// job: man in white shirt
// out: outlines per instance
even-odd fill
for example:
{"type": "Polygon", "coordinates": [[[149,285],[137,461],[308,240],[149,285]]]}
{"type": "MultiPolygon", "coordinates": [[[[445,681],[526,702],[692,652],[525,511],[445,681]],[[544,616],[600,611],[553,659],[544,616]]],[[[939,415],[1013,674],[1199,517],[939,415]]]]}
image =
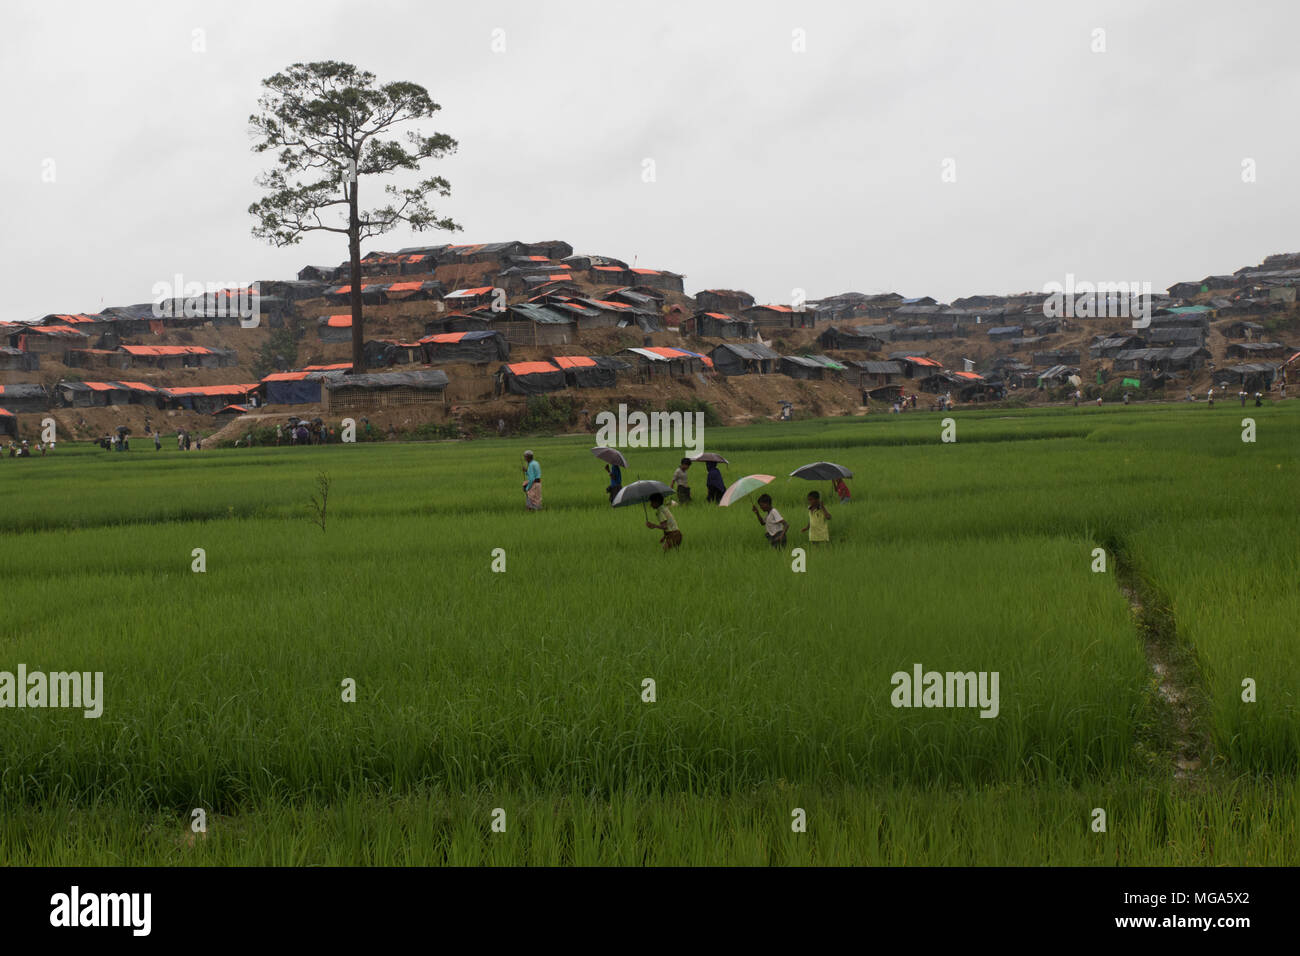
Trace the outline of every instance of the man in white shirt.
{"type": "Polygon", "coordinates": [[[777,509],[773,507],[770,495],[764,494],[758,500],[757,505],[752,508],[764,530],[770,545],[775,549],[779,549],[785,546],[788,524],[777,509]]]}

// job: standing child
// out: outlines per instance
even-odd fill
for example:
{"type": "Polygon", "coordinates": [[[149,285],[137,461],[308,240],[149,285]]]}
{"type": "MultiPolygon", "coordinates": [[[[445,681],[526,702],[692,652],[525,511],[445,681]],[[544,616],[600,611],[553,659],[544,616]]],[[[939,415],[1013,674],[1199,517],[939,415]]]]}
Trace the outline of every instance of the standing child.
{"type": "Polygon", "coordinates": [[[821,500],[819,492],[811,490],[807,497],[807,505],[809,513],[809,523],[801,531],[809,533],[809,542],[829,542],[829,530],[828,523],[831,517],[821,500]]]}
{"type": "Polygon", "coordinates": [[[753,507],[752,511],[756,514],[760,523],[764,528],[767,539],[772,548],[779,549],[785,546],[788,524],[778,510],[774,508],[770,495],[764,494],[758,500],[757,506],[753,507]]]}
{"type": "Polygon", "coordinates": [[[664,531],[660,542],[664,552],[680,547],[682,540],[682,535],[670,510],[665,506],[663,496],[657,493],[651,496],[649,500],[650,504],[655,510],[656,517],[660,520],[657,523],[646,521],[647,528],[664,531]]]}
{"type": "Polygon", "coordinates": [[[687,474],[687,470],[691,463],[689,458],[681,458],[679,468],[675,470],[670,485],[675,492],[679,501],[683,505],[691,501],[691,493],[687,474]]]}

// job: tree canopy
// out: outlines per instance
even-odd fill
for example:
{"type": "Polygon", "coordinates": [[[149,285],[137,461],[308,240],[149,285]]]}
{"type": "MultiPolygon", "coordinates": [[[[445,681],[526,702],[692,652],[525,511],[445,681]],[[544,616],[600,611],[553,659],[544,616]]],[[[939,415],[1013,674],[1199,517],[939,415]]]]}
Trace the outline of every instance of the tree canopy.
{"type": "Polygon", "coordinates": [[[451,155],[459,144],[447,134],[408,129],[399,140],[396,127],[430,118],[441,109],[422,86],[407,81],[377,85],[375,75],[345,62],[298,63],[262,81],[266,92],[257,100],[260,112],[249,117],[256,153],[273,152],[276,164],[257,179],[268,194],[248,208],[257,221],[252,234],[279,246],[297,244],[308,232],[325,231],[348,235],[351,266],[354,368],[362,368],[362,325],[360,288],[360,241],[381,235],[404,223],[414,230],[461,230],[459,224],[432,209],[431,199],[450,195],[450,184],[443,176],[433,176],[403,187],[390,183],[384,187],[384,204],[367,209],[360,208],[360,185],[366,177],[419,171],[422,162],[451,155]]]}

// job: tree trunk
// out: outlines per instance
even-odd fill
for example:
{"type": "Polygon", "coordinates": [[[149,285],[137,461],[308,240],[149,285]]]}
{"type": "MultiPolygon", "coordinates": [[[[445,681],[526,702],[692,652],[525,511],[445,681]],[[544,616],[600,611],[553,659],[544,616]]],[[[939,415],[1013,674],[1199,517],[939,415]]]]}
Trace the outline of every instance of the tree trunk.
{"type": "Polygon", "coordinates": [[[356,375],[365,371],[363,340],[362,297],[361,282],[361,261],[358,210],[358,183],[355,177],[350,185],[349,219],[350,293],[352,330],[352,372],[356,375]]]}

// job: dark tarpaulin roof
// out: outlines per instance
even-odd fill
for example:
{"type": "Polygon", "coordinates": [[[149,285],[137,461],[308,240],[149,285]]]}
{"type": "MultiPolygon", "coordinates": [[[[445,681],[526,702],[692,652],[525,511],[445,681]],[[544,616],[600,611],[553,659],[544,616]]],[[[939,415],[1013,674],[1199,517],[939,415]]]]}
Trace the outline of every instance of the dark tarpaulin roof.
{"type": "Polygon", "coordinates": [[[420,370],[416,371],[376,374],[346,375],[325,380],[323,384],[327,390],[332,391],[347,387],[355,387],[367,389],[378,389],[402,387],[430,390],[443,390],[450,384],[447,374],[439,370],[420,370]]]}
{"type": "Polygon", "coordinates": [[[728,343],[717,346],[717,349],[729,351],[743,359],[750,360],[775,360],[780,358],[780,354],[765,346],[754,343],[739,344],[735,343],[728,343]]]}
{"type": "Polygon", "coordinates": [[[1119,352],[1115,357],[1118,360],[1139,360],[1144,359],[1157,360],[1161,359],[1178,360],[1189,358],[1207,350],[1199,347],[1181,346],[1179,347],[1132,349],[1119,352]]]}
{"type": "Polygon", "coordinates": [[[39,384],[31,383],[0,384],[0,400],[9,399],[42,398],[48,398],[45,388],[39,384]]]}
{"type": "Polygon", "coordinates": [[[903,368],[899,362],[891,361],[878,361],[867,360],[847,363],[870,374],[902,374],[903,368]]]}
{"type": "Polygon", "coordinates": [[[519,303],[508,307],[510,313],[516,315],[520,318],[542,324],[573,324],[573,319],[559,313],[548,307],[529,303],[519,303]]]}

